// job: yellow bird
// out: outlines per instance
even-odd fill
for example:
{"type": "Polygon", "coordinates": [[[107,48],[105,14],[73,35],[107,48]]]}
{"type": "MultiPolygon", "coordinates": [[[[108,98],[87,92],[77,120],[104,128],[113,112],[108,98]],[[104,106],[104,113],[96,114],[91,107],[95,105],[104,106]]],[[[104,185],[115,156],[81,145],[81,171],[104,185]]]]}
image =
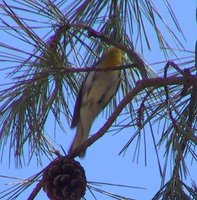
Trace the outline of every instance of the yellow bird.
{"type": "MultiPolygon", "coordinates": [[[[116,93],[120,82],[120,70],[114,70],[112,71],[93,71],[88,73],[84,80],[82,84],[76,100],[73,117],[71,125],[71,128],[77,127],[76,135],[70,148],[69,153],[70,153],[87,139],[93,122],[98,115],[105,107],[116,93]]],[[[115,47],[112,47],[106,51],[99,61],[94,67],[97,68],[108,68],[121,65],[121,59],[122,55],[121,50],[115,47]]],[[[82,158],[85,154],[85,152],[80,155],[82,158]]]]}

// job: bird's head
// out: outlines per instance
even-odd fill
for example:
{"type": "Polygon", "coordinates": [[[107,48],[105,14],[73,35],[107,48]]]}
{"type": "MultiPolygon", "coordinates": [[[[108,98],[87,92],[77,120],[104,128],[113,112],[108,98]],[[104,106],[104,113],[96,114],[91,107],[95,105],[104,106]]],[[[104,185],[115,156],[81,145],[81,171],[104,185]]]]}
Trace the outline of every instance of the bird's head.
{"type": "Polygon", "coordinates": [[[101,62],[102,62],[103,67],[109,67],[120,66],[121,64],[122,51],[116,47],[111,47],[111,48],[107,50],[104,54],[101,62]]]}

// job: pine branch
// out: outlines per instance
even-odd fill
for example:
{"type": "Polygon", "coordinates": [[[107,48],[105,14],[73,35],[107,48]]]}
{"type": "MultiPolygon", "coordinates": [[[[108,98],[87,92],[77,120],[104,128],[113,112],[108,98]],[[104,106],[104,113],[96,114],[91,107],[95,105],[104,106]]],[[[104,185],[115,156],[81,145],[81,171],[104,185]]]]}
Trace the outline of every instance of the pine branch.
{"type": "MultiPolygon", "coordinates": [[[[71,157],[75,157],[85,150],[86,149],[104,135],[106,132],[111,126],[116,119],[127,104],[131,102],[133,98],[139,94],[142,91],[147,88],[155,87],[154,88],[160,87],[164,87],[168,85],[184,85],[185,79],[184,77],[166,77],[164,78],[159,78],[145,79],[138,81],[137,85],[133,89],[133,90],[124,97],[114,111],[110,117],[101,129],[95,134],[82,144],[75,150],[73,152],[70,156],[71,157]]],[[[191,86],[197,86],[197,75],[190,75],[189,80],[187,80],[187,84],[191,86]]],[[[197,139],[194,135],[191,142],[194,142],[197,146],[197,139]]]]}

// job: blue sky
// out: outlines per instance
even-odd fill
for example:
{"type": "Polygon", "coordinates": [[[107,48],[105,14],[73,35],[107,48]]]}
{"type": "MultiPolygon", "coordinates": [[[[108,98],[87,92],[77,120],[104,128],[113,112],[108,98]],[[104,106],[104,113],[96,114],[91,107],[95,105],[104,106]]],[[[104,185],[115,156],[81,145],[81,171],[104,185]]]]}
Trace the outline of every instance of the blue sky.
{"type": "MultiPolygon", "coordinates": [[[[89,148],[85,158],[80,160],[81,165],[85,168],[88,181],[103,182],[114,183],[142,187],[147,189],[135,189],[112,187],[102,187],[100,188],[138,200],[145,199],[150,199],[159,189],[161,181],[157,164],[157,162],[151,137],[148,129],[146,133],[147,149],[147,162],[145,166],[143,143],[141,146],[138,163],[135,158],[133,161],[136,141],[130,146],[125,156],[118,156],[118,153],[128,140],[135,130],[131,128],[114,135],[109,132],[102,138],[89,148]]],[[[196,24],[196,1],[185,1],[175,0],[170,2],[176,16],[185,35],[186,41],[182,39],[185,49],[189,51],[194,52],[197,33],[196,24]]],[[[38,166],[34,161],[22,169],[15,169],[14,165],[9,166],[4,156],[3,161],[0,166],[0,174],[23,178],[28,178],[43,168],[38,166]]],[[[151,52],[145,51],[142,55],[149,65],[161,60],[165,60],[157,43],[153,37],[153,47],[151,52]]],[[[69,146],[72,140],[72,134],[74,137],[75,130],[71,130],[71,134],[67,135],[64,134],[55,136],[58,144],[69,146]]],[[[92,128],[91,134],[95,133],[102,125],[105,119],[104,115],[99,115],[92,128]]],[[[191,166],[189,162],[187,166],[191,169],[188,181],[190,184],[190,176],[193,180],[197,180],[197,174],[195,173],[197,165],[194,161],[191,166]]],[[[1,190],[8,187],[16,182],[21,181],[1,178],[0,181],[1,190]]],[[[30,187],[19,199],[25,199],[33,187],[30,187]]],[[[181,56],[185,56],[194,55],[191,53],[184,53],[177,50],[177,54],[181,56]]],[[[44,193],[40,192],[36,199],[47,199],[44,193]]],[[[105,196],[100,196],[97,194],[98,199],[112,199],[105,196]]],[[[150,65],[155,72],[158,70],[157,65],[150,65]]],[[[49,162],[45,157],[43,161],[43,166],[47,165],[49,162]]],[[[93,198],[88,192],[86,196],[88,200],[93,198]]],[[[4,41],[7,36],[2,35],[0,41],[4,41]]],[[[166,16],[166,22],[169,22],[169,16],[166,16]]],[[[165,13],[165,11],[161,7],[161,11],[165,13]]],[[[49,125],[53,123],[53,121],[49,121],[49,125]]],[[[70,129],[67,125],[66,129],[70,129]]],[[[51,130],[49,126],[47,130],[51,130]]],[[[166,177],[169,178],[169,173],[166,177]]],[[[161,155],[163,152],[161,149],[161,155]]],[[[171,59],[175,57],[170,57],[171,59]]]]}

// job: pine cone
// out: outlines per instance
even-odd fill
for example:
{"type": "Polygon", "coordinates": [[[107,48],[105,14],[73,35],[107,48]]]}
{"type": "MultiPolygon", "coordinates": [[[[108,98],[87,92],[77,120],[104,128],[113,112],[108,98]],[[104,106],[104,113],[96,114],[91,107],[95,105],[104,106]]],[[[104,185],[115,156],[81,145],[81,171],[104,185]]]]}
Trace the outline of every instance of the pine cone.
{"type": "Polygon", "coordinates": [[[86,180],[85,172],[83,168],[81,167],[80,163],[74,160],[67,157],[60,157],[52,162],[44,172],[43,175],[43,188],[50,200],[80,200],[85,194],[87,181],[86,180]]]}

